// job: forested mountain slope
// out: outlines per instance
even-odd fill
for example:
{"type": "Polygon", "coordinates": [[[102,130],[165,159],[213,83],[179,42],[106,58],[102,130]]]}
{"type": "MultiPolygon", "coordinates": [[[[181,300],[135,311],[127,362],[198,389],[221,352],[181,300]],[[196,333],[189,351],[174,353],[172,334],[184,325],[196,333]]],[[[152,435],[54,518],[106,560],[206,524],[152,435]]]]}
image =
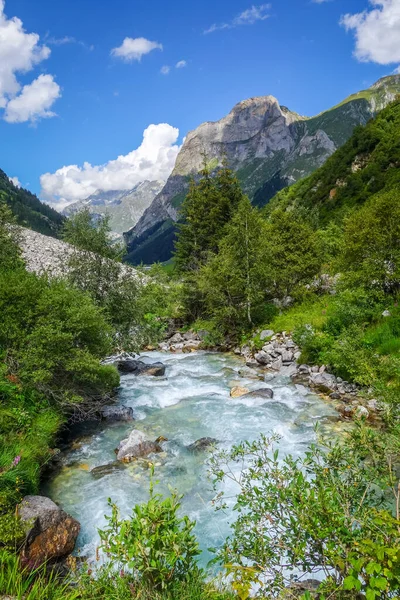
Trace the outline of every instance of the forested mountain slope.
{"type": "Polygon", "coordinates": [[[373,195],[381,191],[396,187],[400,190],[400,98],[383,110],[364,127],[357,127],[350,139],[327,160],[325,164],[311,175],[278,193],[268,206],[268,212],[279,206],[286,209],[303,207],[305,209],[314,211],[318,217],[319,224],[323,226],[329,221],[339,221],[354,208],[364,203],[373,195]]]}
{"type": "Polygon", "coordinates": [[[62,215],[47,205],[43,203],[33,194],[25,189],[16,187],[10,180],[8,176],[0,168],[0,201],[5,201],[13,213],[19,224],[46,235],[57,237],[64,219],[62,215]]]}

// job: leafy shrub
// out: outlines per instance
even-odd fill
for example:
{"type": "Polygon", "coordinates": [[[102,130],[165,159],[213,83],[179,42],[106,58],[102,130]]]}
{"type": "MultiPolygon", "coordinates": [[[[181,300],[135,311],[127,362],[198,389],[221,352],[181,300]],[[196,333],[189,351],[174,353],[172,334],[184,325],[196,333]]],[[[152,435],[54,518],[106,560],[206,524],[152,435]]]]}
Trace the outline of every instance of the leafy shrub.
{"type": "Polygon", "coordinates": [[[155,589],[167,589],[178,581],[184,581],[192,574],[197,572],[195,558],[200,552],[196,539],[192,532],[195,523],[190,521],[187,516],[180,518],[177,513],[180,507],[180,497],[174,491],[170,497],[164,498],[158,494],[154,494],[153,483],[150,487],[150,498],[148,502],[134,507],[131,519],[125,520],[120,517],[117,506],[109,501],[112,511],[111,516],[107,517],[109,527],[99,531],[101,540],[101,546],[111,560],[112,567],[118,571],[126,569],[145,585],[151,586],[155,589]]]}
{"type": "MultiPolygon", "coordinates": [[[[398,456],[399,448],[398,436],[387,436],[359,425],[346,440],[346,444],[339,442],[322,447],[312,446],[303,459],[287,456],[281,460],[276,444],[278,437],[262,437],[253,443],[244,442],[228,452],[222,451],[212,456],[210,468],[216,484],[221,484],[227,477],[238,485],[238,495],[234,509],[238,517],[232,526],[232,535],[217,554],[217,558],[233,578],[233,586],[242,598],[249,598],[252,587],[257,598],[278,598],[285,587],[290,586],[292,575],[320,573],[326,577],[320,587],[321,598],[354,598],[357,591],[363,591],[370,599],[395,597],[400,591],[400,554],[398,547],[400,540],[399,492],[394,467],[394,456],[398,456]],[[392,516],[393,501],[398,508],[392,516]]],[[[218,509],[225,507],[224,493],[218,495],[218,509]]]]}

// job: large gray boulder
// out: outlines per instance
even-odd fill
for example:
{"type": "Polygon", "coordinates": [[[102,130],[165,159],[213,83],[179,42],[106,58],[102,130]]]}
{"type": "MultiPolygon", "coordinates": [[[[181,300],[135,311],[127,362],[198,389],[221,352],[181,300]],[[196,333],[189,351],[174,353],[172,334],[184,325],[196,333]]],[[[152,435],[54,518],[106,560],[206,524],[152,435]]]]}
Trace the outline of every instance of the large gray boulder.
{"type": "Polygon", "coordinates": [[[73,551],[80,529],[79,522],[62,510],[49,498],[42,496],[26,496],[18,507],[18,514],[26,533],[26,540],[21,555],[22,562],[32,568],[34,568],[46,562],[55,562],[66,557],[73,551]]]}
{"type": "Polygon", "coordinates": [[[216,445],[218,442],[216,439],[208,437],[203,437],[205,438],[201,438],[188,446],[187,449],[191,452],[196,453],[201,452],[207,450],[211,447],[216,445]]]}
{"type": "Polygon", "coordinates": [[[125,360],[123,361],[118,361],[116,364],[119,372],[123,374],[145,375],[152,376],[163,376],[165,373],[166,367],[163,363],[159,362],[151,364],[147,364],[140,360],[125,360]]]}
{"type": "Polygon", "coordinates": [[[310,379],[310,384],[314,387],[319,391],[323,393],[329,394],[337,390],[337,382],[335,376],[326,372],[321,373],[317,372],[318,373],[312,373],[310,379]]]}
{"type": "Polygon", "coordinates": [[[261,398],[272,399],[274,395],[274,393],[272,389],[268,388],[265,388],[257,390],[248,393],[241,398],[247,399],[246,398],[250,399],[253,398],[261,398]]]}
{"type": "Polygon", "coordinates": [[[151,441],[147,435],[138,430],[133,430],[127,439],[121,441],[118,448],[117,459],[123,462],[131,462],[134,460],[148,456],[149,454],[162,452],[161,446],[156,442],[151,441]]]}

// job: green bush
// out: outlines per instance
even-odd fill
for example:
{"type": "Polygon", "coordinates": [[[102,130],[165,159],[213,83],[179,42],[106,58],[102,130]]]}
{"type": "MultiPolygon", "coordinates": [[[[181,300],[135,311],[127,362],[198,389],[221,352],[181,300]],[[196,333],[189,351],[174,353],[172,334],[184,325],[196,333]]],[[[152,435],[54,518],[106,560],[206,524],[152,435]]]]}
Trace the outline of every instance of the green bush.
{"type": "Polygon", "coordinates": [[[134,507],[131,518],[126,520],[121,519],[117,506],[109,501],[112,511],[111,516],[107,517],[109,527],[99,531],[101,540],[101,547],[110,559],[112,567],[117,571],[127,570],[145,586],[149,586],[156,590],[168,589],[177,582],[186,580],[192,575],[198,571],[195,559],[200,552],[197,541],[192,531],[195,524],[186,517],[179,518],[180,498],[174,491],[170,497],[164,498],[158,494],[154,494],[152,483],[150,489],[150,498],[148,502],[134,507]]]}
{"type": "MultiPolygon", "coordinates": [[[[400,520],[399,508],[400,494],[394,469],[394,456],[398,457],[400,448],[397,435],[384,435],[360,425],[343,441],[311,447],[303,458],[279,457],[276,435],[268,439],[264,436],[252,443],[245,442],[228,451],[216,453],[211,460],[211,472],[218,486],[228,478],[238,485],[238,494],[234,508],[237,518],[232,527],[232,533],[216,556],[233,580],[233,586],[241,599],[249,598],[252,587],[256,598],[279,598],[284,589],[291,585],[291,576],[300,573],[309,576],[318,573],[325,575],[319,589],[319,600],[329,598],[354,599],[357,592],[362,590],[371,600],[395,598],[400,591],[400,520]]],[[[218,494],[218,509],[225,507],[224,492],[218,494]]]]}

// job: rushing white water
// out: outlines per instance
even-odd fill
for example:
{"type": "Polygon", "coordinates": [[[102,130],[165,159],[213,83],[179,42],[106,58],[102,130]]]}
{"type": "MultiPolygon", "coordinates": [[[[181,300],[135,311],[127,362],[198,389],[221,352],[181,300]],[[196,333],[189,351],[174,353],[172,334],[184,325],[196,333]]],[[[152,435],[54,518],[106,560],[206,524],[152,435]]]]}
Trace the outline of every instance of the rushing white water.
{"type": "MultiPolygon", "coordinates": [[[[115,460],[114,448],[133,428],[142,430],[153,439],[162,436],[169,440],[163,446],[165,452],[155,457],[155,477],[160,482],[158,491],[168,493],[168,485],[184,494],[183,511],[197,521],[196,532],[203,550],[220,545],[228,534],[232,515],[214,511],[211,503],[214,493],[207,472],[205,453],[195,454],[188,452],[186,446],[204,436],[217,439],[220,447],[228,448],[243,440],[254,440],[261,433],[267,434],[275,432],[282,436],[280,447],[281,454],[301,455],[315,438],[314,429],[316,422],[324,423],[335,411],[319,398],[300,386],[293,385],[288,378],[278,375],[265,382],[242,378],[237,373],[244,365],[240,359],[227,355],[203,352],[175,355],[152,352],[145,355],[148,362],[163,361],[167,366],[165,378],[128,375],[121,377],[120,402],[133,408],[136,423],[101,424],[98,432],[84,439],[65,455],[63,469],[47,484],[45,492],[68,512],[79,520],[82,527],[78,544],[84,555],[93,556],[98,540],[97,528],[105,524],[104,514],[109,512],[106,501],[110,497],[118,504],[123,514],[128,515],[135,504],[148,499],[149,473],[145,460],[129,464],[102,477],[95,477],[90,470],[115,460]],[[230,387],[239,384],[253,390],[270,387],[275,391],[273,400],[250,398],[230,399],[230,387]]],[[[211,556],[205,551],[201,562],[206,563],[211,556]]]]}

